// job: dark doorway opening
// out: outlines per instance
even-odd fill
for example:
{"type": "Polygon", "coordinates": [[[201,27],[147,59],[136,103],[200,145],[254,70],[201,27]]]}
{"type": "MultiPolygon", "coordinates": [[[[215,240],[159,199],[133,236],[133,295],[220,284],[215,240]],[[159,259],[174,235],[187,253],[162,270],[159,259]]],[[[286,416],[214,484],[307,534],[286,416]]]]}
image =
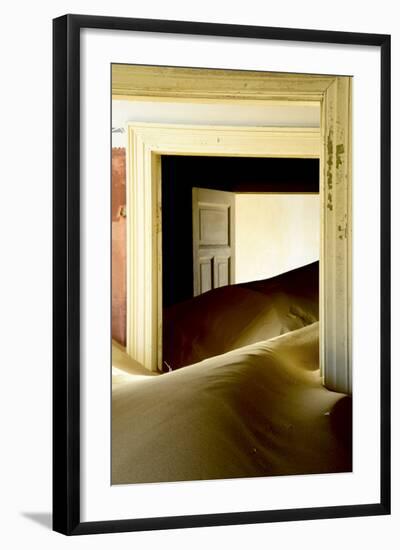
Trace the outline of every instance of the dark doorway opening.
{"type": "Polygon", "coordinates": [[[162,229],[163,309],[193,297],[194,290],[193,285],[192,190],[197,187],[239,193],[319,193],[319,159],[308,159],[228,157],[176,156],[162,156],[162,229]]]}

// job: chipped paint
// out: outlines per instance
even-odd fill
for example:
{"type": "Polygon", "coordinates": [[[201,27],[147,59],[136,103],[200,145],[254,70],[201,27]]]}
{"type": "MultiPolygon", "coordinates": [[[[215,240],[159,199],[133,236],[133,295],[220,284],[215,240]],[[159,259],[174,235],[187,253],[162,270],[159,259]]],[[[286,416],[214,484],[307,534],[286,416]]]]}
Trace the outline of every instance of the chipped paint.
{"type": "Polygon", "coordinates": [[[329,192],[327,194],[327,209],[333,212],[333,199],[331,191],[333,187],[333,174],[332,170],[333,162],[333,146],[332,133],[332,129],[330,129],[327,138],[327,188],[329,192]]]}
{"type": "Polygon", "coordinates": [[[341,240],[347,239],[348,233],[347,215],[345,213],[343,222],[337,226],[338,234],[338,238],[341,240]]]}
{"type": "Polygon", "coordinates": [[[333,141],[331,136],[332,132],[332,129],[330,129],[327,140],[327,150],[328,154],[327,163],[327,181],[328,189],[332,189],[333,183],[333,175],[332,171],[333,159],[333,141]]]}
{"type": "MultiPolygon", "coordinates": [[[[329,191],[333,189],[333,173],[332,169],[334,160],[334,149],[332,135],[332,127],[329,131],[327,139],[327,187],[329,191]]],[[[336,162],[336,171],[343,163],[343,157],[345,150],[344,145],[345,144],[341,143],[336,146],[335,160],[336,162]]],[[[333,209],[333,200],[332,193],[329,192],[327,198],[327,207],[331,212],[333,209]]],[[[341,178],[336,178],[336,182],[340,184],[341,178]]]]}
{"type": "Polygon", "coordinates": [[[342,157],[341,157],[344,153],[345,149],[344,148],[344,144],[338,144],[336,147],[336,169],[338,169],[343,163],[342,157]]]}

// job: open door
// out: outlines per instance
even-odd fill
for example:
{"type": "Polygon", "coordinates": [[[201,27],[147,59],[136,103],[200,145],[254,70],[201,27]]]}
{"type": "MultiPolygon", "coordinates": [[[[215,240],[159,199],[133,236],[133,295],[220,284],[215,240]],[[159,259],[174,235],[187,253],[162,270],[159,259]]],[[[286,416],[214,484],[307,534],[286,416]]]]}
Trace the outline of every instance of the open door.
{"type": "Polygon", "coordinates": [[[234,193],[200,188],[193,188],[192,194],[193,244],[193,272],[194,278],[193,285],[194,297],[215,288],[233,284],[235,280],[235,198],[234,193]]]}

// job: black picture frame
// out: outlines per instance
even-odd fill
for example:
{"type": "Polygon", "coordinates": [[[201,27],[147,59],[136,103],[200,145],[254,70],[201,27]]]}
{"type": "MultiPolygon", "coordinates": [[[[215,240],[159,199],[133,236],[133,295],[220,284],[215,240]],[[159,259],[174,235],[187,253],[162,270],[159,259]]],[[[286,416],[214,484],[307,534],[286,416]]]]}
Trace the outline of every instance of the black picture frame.
{"type": "Polygon", "coordinates": [[[379,515],[390,514],[390,36],[386,35],[222,24],[76,15],[66,15],[53,20],[53,275],[54,279],[53,306],[53,530],[67,535],[71,535],[258,523],[379,515]],[[217,36],[223,37],[269,39],[285,41],[299,41],[379,47],[381,52],[381,133],[380,139],[381,255],[381,338],[380,363],[381,440],[380,444],[381,484],[380,502],[369,504],[278,510],[260,511],[86,522],[80,521],[80,31],[85,28],[217,36]]]}

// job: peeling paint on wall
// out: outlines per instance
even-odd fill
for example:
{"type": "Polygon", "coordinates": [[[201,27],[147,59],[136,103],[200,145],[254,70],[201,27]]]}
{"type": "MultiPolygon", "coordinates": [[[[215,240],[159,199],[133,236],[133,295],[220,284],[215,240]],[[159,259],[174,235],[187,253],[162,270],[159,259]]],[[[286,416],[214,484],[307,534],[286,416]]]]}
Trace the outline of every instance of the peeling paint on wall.
{"type": "Polygon", "coordinates": [[[333,146],[332,133],[332,129],[330,129],[327,139],[327,154],[328,152],[327,159],[327,188],[329,191],[327,195],[327,209],[331,212],[333,209],[333,197],[331,191],[333,187],[333,175],[332,171],[333,161],[333,146]]]}
{"type": "Polygon", "coordinates": [[[341,155],[343,155],[345,150],[344,148],[344,144],[338,144],[336,147],[336,169],[338,169],[343,163],[343,161],[341,155]]]}
{"type": "Polygon", "coordinates": [[[332,164],[333,166],[333,143],[332,139],[331,134],[332,131],[330,129],[328,136],[328,141],[327,146],[328,144],[328,150],[327,167],[328,165],[327,172],[327,181],[328,189],[332,189],[333,183],[332,164]]]}
{"type": "Polygon", "coordinates": [[[347,215],[345,214],[344,218],[342,223],[337,225],[338,232],[338,236],[340,240],[342,240],[347,239],[348,227],[347,219],[347,215]]]}

